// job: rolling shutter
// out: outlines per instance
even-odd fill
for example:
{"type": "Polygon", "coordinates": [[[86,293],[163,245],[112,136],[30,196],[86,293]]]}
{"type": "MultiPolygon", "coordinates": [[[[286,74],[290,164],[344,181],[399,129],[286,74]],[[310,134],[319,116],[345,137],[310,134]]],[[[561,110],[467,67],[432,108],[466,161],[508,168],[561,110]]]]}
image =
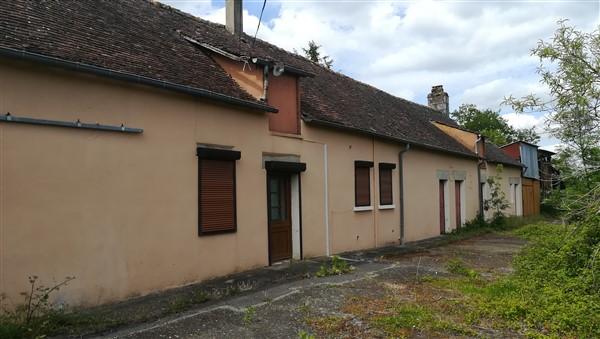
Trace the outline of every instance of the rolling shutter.
{"type": "Polygon", "coordinates": [[[355,206],[359,207],[362,206],[371,206],[370,191],[370,169],[372,166],[372,162],[356,161],[355,164],[355,206]]]}
{"type": "Polygon", "coordinates": [[[379,169],[379,184],[380,200],[379,205],[393,205],[392,171],[393,167],[387,166],[381,166],[384,164],[380,164],[379,169]]]}
{"type": "Polygon", "coordinates": [[[199,164],[198,169],[199,199],[199,235],[202,235],[227,232],[235,232],[237,227],[236,222],[236,187],[235,173],[236,165],[235,160],[239,158],[239,152],[231,151],[211,150],[209,151],[198,149],[199,164]]]}

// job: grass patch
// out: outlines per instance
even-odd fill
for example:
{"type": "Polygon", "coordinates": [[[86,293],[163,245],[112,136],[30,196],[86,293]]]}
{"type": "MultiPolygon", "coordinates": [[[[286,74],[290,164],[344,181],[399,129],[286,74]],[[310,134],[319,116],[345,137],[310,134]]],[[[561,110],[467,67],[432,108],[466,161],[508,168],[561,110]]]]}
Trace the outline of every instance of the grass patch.
{"type": "Polygon", "coordinates": [[[394,308],[393,315],[386,316],[375,318],[374,324],[382,328],[389,333],[393,333],[400,330],[418,328],[422,328],[424,324],[430,323],[433,317],[431,311],[419,305],[409,304],[403,304],[405,305],[400,305],[394,308]]]}
{"type": "Polygon", "coordinates": [[[314,335],[307,332],[303,330],[302,330],[298,332],[298,338],[301,339],[315,339],[315,337],[314,335]]]}
{"type": "Polygon", "coordinates": [[[524,217],[511,216],[498,218],[492,221],[485,221],[479,216],[463,225],[460,229],[456,229],[444,236],[444,239],[440,240],[439,244],[443,244],[474,237],[494,232],[508,232],[526,225],[543,221],[547,221],[548,217],[541,215],[536,216],[524,217]]]}
{"type": "Polygon", "coordinates": [[[464,262],[461,260],[457,258],[453,258],[447,262],[446,267],[448,271],[450,273],[468,277],[471,278],[478,278],[480,274],[476,271],[465,266],[464,262]]]}
{"type": "Polygon", "coordinates": [[[335,334],[340,332],[345,326],[345,318],[338,316],[328,316],[324,317],[316,318],[311,318],[307,319],[307,323],[318,333],[325,336],[335,334]]]}
{"type": "Polygon", "coordinates": [[[473,331],[466,326],[455,321],[443,319],[441,314],[435,312],[432,308],[416,304],[407,303],[396,306],[393,310],[393,314],[375,318],[373,322],[374,325],[384,331],[387,336],[408,336],[414,331],[420,331],[429,333],[446,334],[450,333],[458,335],[476,335],[477,333],[473,331]]]}

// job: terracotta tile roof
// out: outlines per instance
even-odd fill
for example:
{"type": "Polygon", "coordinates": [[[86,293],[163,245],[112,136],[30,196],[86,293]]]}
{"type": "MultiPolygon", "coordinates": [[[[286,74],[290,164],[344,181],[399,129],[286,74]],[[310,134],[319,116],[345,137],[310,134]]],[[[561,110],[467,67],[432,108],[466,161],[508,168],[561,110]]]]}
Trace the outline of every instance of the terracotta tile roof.
{"type": "Polygon", "coordinates": [[[2,2],[0,6],[0,46],[64,59],[178,84],[207,90],[250,101],[256,101],[253,97],[241,89],[229,75],[223,71],[211,58],[183,40],[177,30],[182,29],[193,30],[207,26],[206,22],[153,2],[136,0],[124,1],[94,0],[12,0],[2,2]]]}
{"type": "Polygon", "coordinates": [[[259,39],[253,45],[251,36],[246,35],[240,40],[231,35],[223,26],[194,17],[156,2],[144,0],[80,0],[76,1],[56,0],[11,0],[0,3],[0,47],[32,52],[134,74],[196,88],[200,88],[249,101],[258,102],[238,86],[232,78],[202,50],[182,38],[187,36],[237,55],[249,55],[282,62],[288,65],[316,76],[301,78],[301,112],[305,122],[326,124],[463,155],[474,156],[472,152],[431,124],[431,119],[455,125],[454,121],[432,109],[397,97],[325,68],[259,39]]]}

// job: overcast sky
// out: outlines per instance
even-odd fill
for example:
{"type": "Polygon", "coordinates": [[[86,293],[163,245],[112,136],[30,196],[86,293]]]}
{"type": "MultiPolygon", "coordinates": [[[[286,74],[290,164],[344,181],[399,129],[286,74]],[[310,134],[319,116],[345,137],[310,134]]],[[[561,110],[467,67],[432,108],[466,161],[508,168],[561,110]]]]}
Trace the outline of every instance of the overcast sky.
{"type": "MultiPolygon", "coordinates": [[[[544,90],[535,71],[539,60],[529,55],[539,39],[551,38],[559,19],[568,19],[571,24],[585,31],[593,31],[600,22],[600,0],[558,1],[376,1],[338,0],[310,1],[303,0],[287,1],[267,1],[258,37],[290,51],[302,49],[310,39],[323,46],[322,51],[334,59],[334,69],[398,96],[423,104],[427,103],[426,96],[432,85],[442,84],[449,94],[451,111],[463,103],[472,103],[482,108],[499,109],[514,127],[527,127],[536,126],[542,133],[544,117],[536,115],[513,114],[509,108],[500,105],[503,98],[511,94],[517,96],[533,93],[544,95],[544,90]]],[[[225,23],[224,1],[161,0],[166,3],[181,10],[214,22],[225,23]]],[[[256,30],[263,0],[244,0],[244,32],[253,35],[256,30]]],[[[543,133],[541,145],[552,150],[558,141],[543,133]]]]}

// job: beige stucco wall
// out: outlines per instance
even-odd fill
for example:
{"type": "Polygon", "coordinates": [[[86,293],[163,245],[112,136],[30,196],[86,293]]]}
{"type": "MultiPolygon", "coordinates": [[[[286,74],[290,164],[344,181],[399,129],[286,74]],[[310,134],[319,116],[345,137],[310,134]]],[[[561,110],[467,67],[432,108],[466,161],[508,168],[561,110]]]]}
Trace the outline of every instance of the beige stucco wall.
{"type": "Polygon", "coordinates": [[[448,175],[448,187],[449,227],[452,231],[456,226],[454,179],[454,171],[464,172],[466,176],[464,181],[465,189],[465,214],[464,219],[468,221],[476,217],[478,210],[477,159],[464,158],[438,153],[434,153],[417,149],[410,149],[404,156],[405,235],[405,241],[409,242],[436,236],[440,234],[439,201],[439,182],[438,171],[446,171],[448,175]]]}
{"type": "MultiPolygon", "coordinates": [[[[399,168],[393,171],[394,209],[379,210],[378,163],[398,163],[398,155],[405,145],[376,140],[372,137],[302,124],[302,136],[285,135],[269,132],[267,114],[218,104],[153,88],[0,59],[0,115],[10,111],[14,116],[120,125],[143,128],[145,133],[137,135],[41,126],[0,123],[0,290],[15,301],[26,286],[28,275],[38,275],[42,283],[48,285],[67,276],[76,276],[75,280],[58,294],[58,299],[72,305],[93,305],[122,299],[268,264],[266,175],[261,163],[264,154],[296,155],[307,164],[307,171],[301,174],[303,255],[309,257],[331,254],[398,243],[400,236],[399,168]],[[197,167],[196,146],[203,143],[232,146],[242,154],[237,164],[237,233],[197,237],[197,167]],[[371,178],[372,211],[354,211],[354,164],[356,160],[374,161],[371,178]],[[329,212],[325,213],[327,179],[329,212]]],[[[438,235],[436,171],[440,169],[467,171],[467,220],[476,215],[476,161],[412,148],[404,159],[406,215],[406,242],[438,235]]]]}
{"type": "Polygon", "coordinates": [[[302,211],[304,256],[325,255],[324,229],[323,146],[315,143],[272,135],[268,130],[268,115],[237,108],[213,104],[187,96],[140,86],[57,70],[50,70],[29,64],[3,61],[0,65],[0,113],[10,112],[15,116],[121,125],[144,128],[144,133],[139,135],[28,125],[0,123],[0,247],[0,290],[14,300],[26,286],[28,275],[38,275],[42,283],[48,285],[67,276],[77,276],[69,286],[59,292],[58,298],[74,305],[86,305],[108,302],[268,264],[265,172],[262,168],[262,156],[264,152],[299,155],[309,168],[302,176],[302,211]],[[198,143],[234,146],[243,156],[237,163],[237,209],[238,229],[237,233],[197,237],[197,160],[195,150],[198,143]]]}
{"type": "Polygon", "coordinates": [[[379,190],[378,163],[393,163],[398,166],[398,153],[403,147],[399,144],[383,142],[367,136],[320,128],[304,124],[302,128],[305,139],[316,140],[327,145],[328,153],[329,211],[330,252],[332,254],[348,251],[377,247],[399,243],[400,233],[400,212],[398,196],[399,188],[398,167],[392,172],[393,196],[395,206],[391,209],[379,209],[379,190]],[[354,172],[354,164],[356,160],[373,161],[375,165],[371,169],[371,201],[372,209],[364,211],[355,211],[354,172]]]}

